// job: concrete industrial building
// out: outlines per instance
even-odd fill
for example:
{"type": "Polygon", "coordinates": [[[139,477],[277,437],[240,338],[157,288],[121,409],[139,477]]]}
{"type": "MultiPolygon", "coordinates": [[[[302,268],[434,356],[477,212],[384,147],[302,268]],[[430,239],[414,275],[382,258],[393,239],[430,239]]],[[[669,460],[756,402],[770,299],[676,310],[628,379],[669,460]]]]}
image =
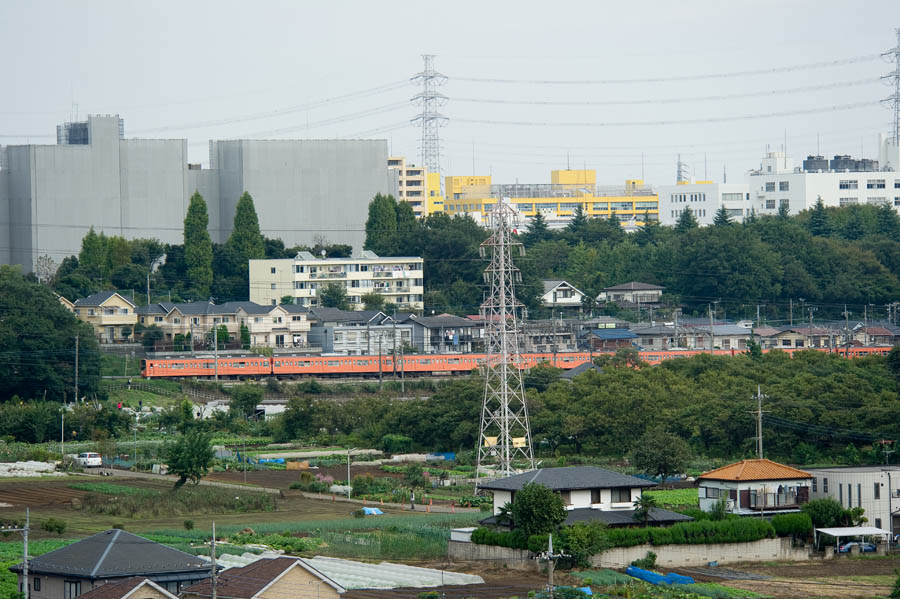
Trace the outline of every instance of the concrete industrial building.
{"type": "Polygon", "coordinates": [[[550,229],[564,228],[572,218],[579,204],[587,217],[609,218],[614,213],[623,224],[642,225],[645,214],[650,221],[658,219],[658,196],[652,188],[645,186],[643,180],[627,180],[623,186],[597,186],[595,170],[553,170],[550,184],[491,184],[490,177],[446,177],[445,182],[446,196],[444,210],[451,215],[469,215],[482,224],[487,224],[487,214],[499,199],[510,204],[524,217],[530,217],[541,211],[550,229]]]}
{"type": "Polygon", "coordinates": [[[281,238],[287,246],[313,243],[320,234],[330,241],[362,247],[368,203],[376,193],[397,193],[397,176],[387,169],[388,152],[386,140],[234,140],[210,142],[210,169],[188,163],[187,139],[127,139],[124,135],[124,122],[117,116],[89,116],[86,121],[59,125],[56,145],[0,146],[0,242],[0,264],[19,264],[29,272],[38,256],[47,254],[57,262],[79,251],[82,239],[92,225],[98,232],[130,238],[156,238],[166,243],[182,242],[183,222],[190,196],[199,190],[208,205],[210,234],[214,242],[224,242],[230,234],[236,203],[245,190],[253,196],[262,232],[269,237],[281,238]]]}
{"type": "Polygon", "coordinates": [[[249,295],[251,301],[265,305],[276,305],[284,296],[293,296],[296,304],[310,308],[319,306],[318,291],[332,283],[345,285],[350,306],[355,309],[363,309],[362,296],[371,293],[383,294],[386,302],[395,304],[398,309],[420,312],[423,308],[423,259],[419,257],[380,257],[370,251],[363,251],[358,255],[348,258],[318,258],[307,252],[300,252],[293,259],[275,259],[249,260],[249,295]]]}

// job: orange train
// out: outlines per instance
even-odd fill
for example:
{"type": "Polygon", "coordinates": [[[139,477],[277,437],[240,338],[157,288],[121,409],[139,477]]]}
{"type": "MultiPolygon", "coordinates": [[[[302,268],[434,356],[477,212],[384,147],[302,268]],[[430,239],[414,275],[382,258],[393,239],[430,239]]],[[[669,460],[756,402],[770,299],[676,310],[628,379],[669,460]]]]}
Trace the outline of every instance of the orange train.
{"type": "MultiPolygon", "coordinates": [[[[285,378],[316,377],[376,377],[379,373],[392,374],[395,368],[394,359],[387,355],[380,358],[376,355],[348,356],[319,356],[282,354],[272,357],[243,353],[219,356],[217,373],[215,357],[211,355],[189,356],[182,354],[160,354],[141,360],[141,375],[146,378],[213,378],[216,374],[227,379],[239,379],[277,376],[285,378]]],[[[425,354],[405,356],[397,361],[396,370],[412,375],[449,375],[469,373],[485,363],[486,354],[425,354]]],[[[538,353],[524,353],[521,368],[529,369],[543,362],[564,369],[571,369],[589,361],[592,355],[587,352],[568,353],[538,353]]],[[[650,364],[657,364],[665,360],[711,353],[707,350],[649,351],[639,351],[641,359],[650,364]]],[[[846,349],[810,348],[816,351],[832,351],[849,358],[870,355],[887,355],[891,347],[851,347],[846,349]]],[[[740,352],[736,350],[712,350],[714,355],[732,356],[740,352]]],[[[791,354],[804,349],[783,349],[787,353],[791,354]]],[[[594,356],[604,355],[606,352],[594,352],[594,356]]]]}

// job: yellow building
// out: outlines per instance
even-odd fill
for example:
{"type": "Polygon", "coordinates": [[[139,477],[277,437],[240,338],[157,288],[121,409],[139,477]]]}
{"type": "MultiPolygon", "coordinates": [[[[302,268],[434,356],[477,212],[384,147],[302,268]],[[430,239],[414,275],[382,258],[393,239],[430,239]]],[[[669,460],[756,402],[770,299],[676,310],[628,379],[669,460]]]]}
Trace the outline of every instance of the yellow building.
{"type": "Polygon", "coordinates": [[[427,216],[436,213],[444,211],[444,197],[441,191],[440,173],[426,172],[426,183],[427,195],[425,208],[427,216]]]}
{"type": "Polygon", "coordinates": [[[588,217],[609,218],[613,213],[624,223],[643,225],[645,216],[650,220],[658,220],[658,194],[641,180],[632,179],[626,180],[623,186],[596,186],[596,172],[591,170],[556,170],[551,172],[551,184],[510,184],[492,185],[489,177],[445,177],[445,187],[447,191],[444,209],[450,215],[470,215],[478,221],[485,222],[485,215],[500,197],[507,200],[524,216],[532,216],[541,210],[550,226],[563,226],[572,216],[580,205],[588,217]]]}
{"type": "Polygon", "coordinates": [[[90,324],[101,343],[110,343],[126,341],[132,337],[137,320],[134,303],[114,291],[104,291],[75,301],[72,307],[76,318],[90,324]]]}

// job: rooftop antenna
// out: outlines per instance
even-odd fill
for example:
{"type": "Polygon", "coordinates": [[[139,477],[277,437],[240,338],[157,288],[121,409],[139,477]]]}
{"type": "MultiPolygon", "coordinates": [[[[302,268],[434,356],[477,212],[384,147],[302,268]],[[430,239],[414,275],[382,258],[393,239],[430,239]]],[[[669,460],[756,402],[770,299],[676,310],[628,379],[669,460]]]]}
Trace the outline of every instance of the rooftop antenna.
{"type": "Polygon", "coordinates": [[[727,178],[726,165],[723,164],[723,183],[727,183],[727,178]]]}
{"type": "Polygon", "coordinates": [[[523,247],[511,238],[516,213],[512,207],[499,200],[488,214],[492,234],[479,248],[483,257],[490,251],[491,261],[484,274],[484,281],[491,289],[480,308],[486,331],[485,339],[486,351],[484,396],[477,453],[476,484],[489,462],[494,462],[501,476],[513,475],[513,461],[523,460],[532,471],[535,465],[521,368],[523,364],[519,351],[519,339],[516,310],[523,306],[516,300],[515,283],[521,281],[521,275],[512,260],[512,248],[516,246],[521,256],[525,254],[523,247]]]}

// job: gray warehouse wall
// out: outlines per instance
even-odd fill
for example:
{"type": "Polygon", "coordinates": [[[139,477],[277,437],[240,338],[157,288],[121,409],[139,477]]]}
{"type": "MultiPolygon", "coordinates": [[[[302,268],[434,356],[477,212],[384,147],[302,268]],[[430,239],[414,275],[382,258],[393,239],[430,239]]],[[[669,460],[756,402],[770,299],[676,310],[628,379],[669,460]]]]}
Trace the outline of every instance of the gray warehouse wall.
{"type": "Polygon", "coordinates": [[[8,264],[10,261],[10,250],[11,246],[10,231],[10,213],[8,189],[8,180],[7,171],[1,166],[6,163],[5,154],[5,148],[0,147],[0,152],[4,152],[4,156],[0,160],[0,264],[8,264]]]}
{"type": "Polygon", "coordinates": [[[253,196],[262,232],[269,237],[281,238],[287,246],[302,244],[311,245],[319,234],[331,242],[351,244],[357,250],[362,248],[368,204],[376,193],[390,193],[396,190],[386,165],[388,149],[386,140],[243,140],[216,142],[217,162],[221,203],[221,225],[225,238],[230,234],[237,199],[246,190],[253,196]]]}

